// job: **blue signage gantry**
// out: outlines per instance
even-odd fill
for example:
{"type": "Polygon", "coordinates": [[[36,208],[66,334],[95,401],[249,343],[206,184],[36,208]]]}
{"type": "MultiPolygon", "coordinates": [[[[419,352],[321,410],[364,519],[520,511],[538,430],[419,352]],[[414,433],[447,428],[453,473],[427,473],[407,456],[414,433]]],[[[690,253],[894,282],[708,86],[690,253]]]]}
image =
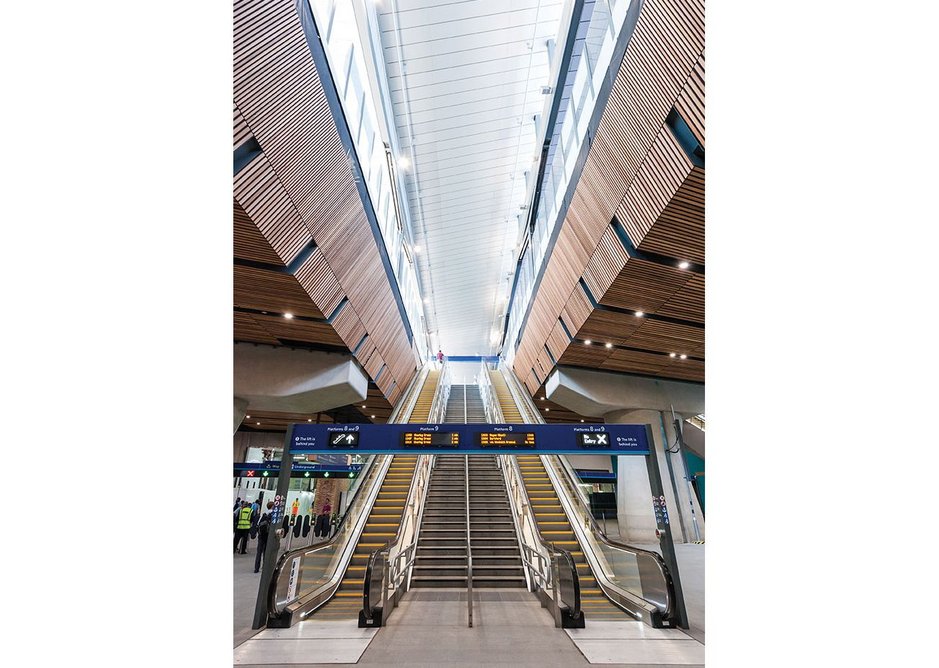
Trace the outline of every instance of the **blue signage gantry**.
{"type": "Polygon", "coordinates": [[[592,425],[538,424],[363,424],[329,425],[300,423],[290,426],[290,451],[294,453],[385,453],[416,452],[432,454],[494,454],[574,454],[649,455],[647,426],[614,424],[592,425]]]}

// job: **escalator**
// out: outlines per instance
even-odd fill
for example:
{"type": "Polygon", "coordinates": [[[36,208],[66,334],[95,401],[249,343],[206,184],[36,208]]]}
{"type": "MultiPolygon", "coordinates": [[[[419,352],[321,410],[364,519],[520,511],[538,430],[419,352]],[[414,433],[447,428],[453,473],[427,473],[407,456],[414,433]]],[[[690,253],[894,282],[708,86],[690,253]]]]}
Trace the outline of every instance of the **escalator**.
{"type": "MultiPolygon", "coordinates": [[[[352,499],[336,535],[328,541],[284,554],[277,563],[268,596],[268,627],[286,627],[302,619],[325,620],[356,619],[362,607],[362,592],[370,555],[385,546],[397,536],[418,465],[419,455],[373,455],[362,474],[363,479],[352,499]]],[[[440,371],[428,370],[418,392],[413,385],[399,406],[410,405],[407,421],[413,423],[425,423],[428,419],[440,377],[440,371]]],[[[389,421],[399,421],[394,413],[389,421]]]]}
{"type": "MultiPolygon", "coordinates": [[[[593,520],[588,506],[581,497],[576,475],[562,456],[517,455],[515,478],[524,489],[516,500],[517,507],[529,507],[538,537],[525,552],[535,554],[539,543],[566,553],[576,571],[579,609],[587,620],[641,620],[655,627],[675,626],[676,622],[673,583],[661,557],[656,553],[629,546],[607,538],[593,520]],[[571,524],[572,517],[579,523],[576,527],[571,524]]],[[[534,406],[526,405],[525,416],[520,406],[528,397],[516,382],[515,395],[501,371],[489,370],[489,379],[494,399],[506,423],[532,423],[543,423],[534,406]]]]}

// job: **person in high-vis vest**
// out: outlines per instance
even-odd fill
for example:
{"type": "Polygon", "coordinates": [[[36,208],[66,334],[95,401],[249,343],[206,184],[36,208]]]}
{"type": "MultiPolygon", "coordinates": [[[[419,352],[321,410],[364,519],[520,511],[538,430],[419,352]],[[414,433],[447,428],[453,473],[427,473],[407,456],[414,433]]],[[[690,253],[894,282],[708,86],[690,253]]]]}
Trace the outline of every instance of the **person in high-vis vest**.
{"type": "Polygon", "coordinates": [[[251,523],[251,517],[252,513],[251,504],[247,501],[243,501],[242,507],[238,513],[238,518],[234,540],[234,552],[239,553],[239,541],[240,543],[240,554],[246,554],[246,550],[251,523]]]}

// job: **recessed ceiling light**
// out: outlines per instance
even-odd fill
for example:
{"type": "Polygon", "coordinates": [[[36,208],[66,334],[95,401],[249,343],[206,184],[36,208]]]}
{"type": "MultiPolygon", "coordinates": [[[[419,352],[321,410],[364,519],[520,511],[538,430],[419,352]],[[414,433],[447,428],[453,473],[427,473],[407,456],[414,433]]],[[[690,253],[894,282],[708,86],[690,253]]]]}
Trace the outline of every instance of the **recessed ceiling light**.
{"type": "Polygon", "coordinates": [[[308,422],[312,422],[312,418],[308,418],[308,422]]]}
{"type": "Polygon", "coordinates": [[[636,311],[635,314],[636,317],[642,317],[644,316],[644,312],[642,311],[636,311]]]}
{"type": "Polygon", "coordinates": [[[685,261],[683,261],[679,263],[678,267],[681,269],[686,269],[690,266],[689,262],[685,261]]]}
{"type": "Polygon", "coordinates": [[[371,415],[371,418],[374,419],[377,417],[375,415],[371,415]]]}
{"type": "Polygon", "coordinates": [[[544,397],[541,397],[542,402],[543,401],[546,400],[546,397],[542,396],[544,397]]]}
{"type": "Polygon", "coordinates": [[[584,419],[581,419],[580,422],[583,423],[585,422],[584,419]]]}
{"type": "Polygon", "coordinates": [[[250,419],[251,417],[250,415],[246,415],[246,419],[250,419]]]}
{"type": "Polygon", "coordinates": [[[686,359],[687,357],[687,355],[685,354],[681,354],[680,357],[680,359],[686,359]]]}
{"type": "Polygon", "coordinates": [[[366,405],[362,405],[363,410],[364,409],[368,407],[366,405]]]}
{"type": "Polygon", "coordinates": [[[259,426],[260,426],[260,422],[256,422],[256,425],[259,426]]]}
{"type": "Polygon", "coordinates": [[[585,340],[584,343],[586,345],[591,345],[592,343],[592,341],[590,340],[585,340]]]}
{"type": "Polygon", "coordinates": [[[269,313],[266,311],[262,311],[262,315],[263,314],[267,315],[269,313]]]}
{"type": "Polygon", "coordinates": [[[672,352],[671,354],[670,352],[670,357],[672,358],[676,357],[676,353],[672,352]]]}
{"type": "Polygon", "coordinates": [[[613,344],[609,342],[608,341],[605,345],[606,348],[612,348],[613,346],[613,344]]]}
{"type": "Polygon", "coordinates": [[[291,319],[294,317],[293,314],[289,313],[284,313],[284,316],[282,316],[286,319],[291,319]]]}
{"type": "Polygon", "coordinates": [[[550,412],[550,408],[545,408],[546,413],[547,412],[550,412]]]}

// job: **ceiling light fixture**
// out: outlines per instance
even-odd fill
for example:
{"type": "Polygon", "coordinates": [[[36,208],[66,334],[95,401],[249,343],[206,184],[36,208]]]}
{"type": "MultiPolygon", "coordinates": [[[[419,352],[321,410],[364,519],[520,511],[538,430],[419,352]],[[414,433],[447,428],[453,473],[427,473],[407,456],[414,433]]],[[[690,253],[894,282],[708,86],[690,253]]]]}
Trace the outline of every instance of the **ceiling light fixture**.
{"type": "Polygon", "coordinates": [[[550,408],[545,408],[545,412],[550,412],[550,408]]]}
{"type": "Polygon", "coordinates": [[[683,261],[679,263],[678,267],[681,269],[685,269],[689,268],[690,264],[686,261],[683,261]]]}
{"type": "Polygon", "coordinates": [[[668,355],[672,358],[676,357],[676,353],[673,352],[668,355]]]}
{"type": "Polygon", "coordinates": [[[583,419],[581,419],[580,422],[583,423],[586,421],[583,419]]]}
{"type": "Polygon", "coordinates": [[[308,422],[312,422],[312,418],[308,418],[308,422]]]}
{"type": "Polygon", "coordinates": [[[261,423],[260,422],[256,422],[256,425],[259,426],[260,426],[261,423]]]}
{"type": "Polygon", "coordinates": [[[289,313],[284,313],[283,317],[286,319],[293,319],[293,314],[289,313]]]}
{"type": "Polygon", "coordinates": [[[250,419],[251,417],[250,415],[246,415],[246,419],[250,419]]]}
{"type": "Polygon", "coordinates": [[[590,340],[585,340],[584,343],[586,345],[591,345],[592,343],[592,341],[590,340]]]}
{"type": "Polygon", "coordinates": [[[608,341],[605,345],[606,348],[612,348],[613,346],[613,344],[609,342],[608,341]]]}
{"type": "Polygon", "coordinates": [[[363,410],[364,409],[368,407],[366,405],[362,405],[363,410]]]}
{"type": "Polygon", "coordinates": [[[642,311],[636,311],[635,314],[636,317],[642,317],[644,316],[644,312],[642,311]]]}
{"type": "Polygon", "coordinates": [[[680,357],[680,359],[687,359],[687,355],[685,354],[681,354],[680,357]]]}
{"type": "Polygon", "coordinates": [[[371,418],[374,419],[377,417],[375,415],[371,415],[371,418]]]}

